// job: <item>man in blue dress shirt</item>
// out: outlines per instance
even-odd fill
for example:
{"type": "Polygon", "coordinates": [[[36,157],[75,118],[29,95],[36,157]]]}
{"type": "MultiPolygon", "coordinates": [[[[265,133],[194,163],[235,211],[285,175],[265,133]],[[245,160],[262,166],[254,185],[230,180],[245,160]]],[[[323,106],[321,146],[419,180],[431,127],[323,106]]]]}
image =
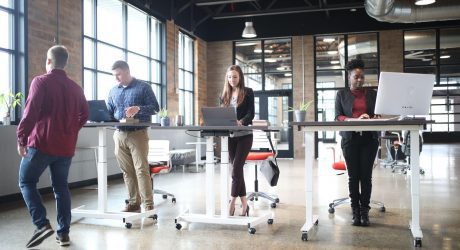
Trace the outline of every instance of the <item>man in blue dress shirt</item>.
{"type": "MultiPolygon", "coordinates": [[[[127,187],[129,195],[129,202],[126,206],[123,212],[141,212],[141,203],[144,203],[144,211],[153,210],[153,197],[152,186],[147,158],[149,149],[148,144],[149,139],[148,134],[147,127],[122,126],[124,127],[117,127],[113,137],[115,144],[115,153],[119,166],[123,173],[124,182],[127,187]]],[[[107,105],[109,111],[115,119],[120,120],[126,118],[131,118],[139,119],[139,122],[151,122],[151,115],[156,114],[159,110],[159,106],[154,93],[150,85],[131,76],[129,66],[125,61],[116,61],[112,67],[112,72],[118,84],[110,90],[107,105]]]]}

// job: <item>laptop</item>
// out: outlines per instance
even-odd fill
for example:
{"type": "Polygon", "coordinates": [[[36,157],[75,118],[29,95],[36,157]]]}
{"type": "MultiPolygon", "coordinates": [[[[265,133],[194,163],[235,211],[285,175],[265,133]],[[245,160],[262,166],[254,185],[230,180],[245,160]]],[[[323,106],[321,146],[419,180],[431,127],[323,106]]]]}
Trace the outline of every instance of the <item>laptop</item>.
{"type": "Polygon", "coordinates": [[[93,122],[112,122],[116,121],[116,120],[112,118],[107,108],[105,100],[90,100],[89,102],[88,100],[89,112],[89,116],[88,121],[93,122]]]}
{"type": "Polygon", "coordinates": [[[236,109],[233,107],[202,107],[201,109],[205,126],[237,126],[237,120],[236,109]]]}
{"type": "Polygon", "coordinates": [[[408,116],[423,115],[428,115],[432,97],[434,82],[435,84],[435,76],[431,74],[399,73],[400,72],[381,72],[379,80],[375,109],[375,114],[388,115],[408,116]]]}

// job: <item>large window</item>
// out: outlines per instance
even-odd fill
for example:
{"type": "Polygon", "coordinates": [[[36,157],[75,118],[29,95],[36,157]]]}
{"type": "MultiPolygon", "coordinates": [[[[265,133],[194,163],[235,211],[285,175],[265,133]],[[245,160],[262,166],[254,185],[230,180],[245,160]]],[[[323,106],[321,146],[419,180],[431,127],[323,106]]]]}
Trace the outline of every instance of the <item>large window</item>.
{"type": "MultiPolygon", "coordinates": [[[[317,118],[318,121],[333,121],[335,118],[335,99],[337,91],[342,88],[349,86],[347,74],[345,69],[346,63],[350,60],[358,58],[362,59],[365,64],[365,87],[376,88],[378,81],[379,68],[378,37],[377,33],[365,33],[363,34],[331,35],[315,37],[315,72],[316,82],[317,118]]],[[[318,134],[319,140],[326,141],[335,140],[335,132],[326,131],[318,134]]]]}
{"type": "MultiPolygon", "coordinates": [[[[18,91],[24,92],[26,86],[25,59],[24,30],[24,12],[24,0],[0,0],[0,28],[1,32],[0,39],[0,94],[6,94],[20,92],[18,91]]],[[[0,108],[0,118],[3,117],[7,110],[5,106],[1,103],[0,108]]],[[[16,122],[18,113],[11,111],[11,120],[16,122]]]]}
{"type": "Polygon", "coordinates": [[[448,28],[446,29],[437,29],[406,31],[404,33],[404,68],[405,72],[431,74],[435,74],[437,79],[434,83],[433,97],[432,99],[429,118],[437,122],[427,126],[428,131],[450,132],[455,131],[460,131],[460,28],[448,28]]]}
{"type": "Polygon", "coordinates": [[[126,60],[130,66],[131,75],[136,78],[147,82],[151,85],[160,105],[165,107],[166,97],[166,83],[164,74],[165,58],[162,47],[165,39],[163,23],[139,10],[118,0],[84,0],[84,29],[83,33],[84,45],[84,90],[87,99],[107,99],[109,91],[115,84],[115,80],[112,76],[111,66],[117,60],[126,60]]]}
{"type": "Polygon", "coordinates": [[[179,31],[179,50],[179,83],[178,87],[179,97],[179,113],[184,116],[184,125],[194,125],[194,55],[194,42],[192,38],[185,34],[179,31]]]}

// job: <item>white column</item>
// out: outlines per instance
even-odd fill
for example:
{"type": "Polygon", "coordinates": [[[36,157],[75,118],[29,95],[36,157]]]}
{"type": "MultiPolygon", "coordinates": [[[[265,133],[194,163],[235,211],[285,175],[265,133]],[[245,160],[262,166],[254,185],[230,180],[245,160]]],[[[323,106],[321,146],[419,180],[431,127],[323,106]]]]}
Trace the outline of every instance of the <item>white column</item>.
{"type": "Polygon", "coordinates": [[[228,137],[226,136],[222,136],[221,139],[221,154],[220,175],[220,181],[221,191],[220,195],[221,199],[221,217],[225,218],[228,217],[228,201],[229,197],[228,186],[228,173],[229,165],[228,144],[228,137]]]}
{"type": "Polygon", "coordinates": [[[206,215],[209,216],[214,216],[215,212],[215,208],[214,185],[214,159],[213,136],[208,136],[206,139],[206,215]]]}

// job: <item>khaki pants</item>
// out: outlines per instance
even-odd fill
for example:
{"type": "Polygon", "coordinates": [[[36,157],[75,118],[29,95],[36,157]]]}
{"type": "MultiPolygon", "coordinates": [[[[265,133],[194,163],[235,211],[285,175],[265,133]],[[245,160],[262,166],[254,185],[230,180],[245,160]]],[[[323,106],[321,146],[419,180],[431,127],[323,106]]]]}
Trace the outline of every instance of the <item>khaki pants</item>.
{"type": "Polygon", "coordinates": [[[115,132],[113,137],[115,145],[115,153],[119,166],[123,173],[123,178],[129,194],[129,204],[141,205],[141,201],[145,206],[153,205],[152,182],[149,169],[147,157],[148,155],[148,134],[147,129],[143,129],[130,132],[120,131],[115,132]]]}

